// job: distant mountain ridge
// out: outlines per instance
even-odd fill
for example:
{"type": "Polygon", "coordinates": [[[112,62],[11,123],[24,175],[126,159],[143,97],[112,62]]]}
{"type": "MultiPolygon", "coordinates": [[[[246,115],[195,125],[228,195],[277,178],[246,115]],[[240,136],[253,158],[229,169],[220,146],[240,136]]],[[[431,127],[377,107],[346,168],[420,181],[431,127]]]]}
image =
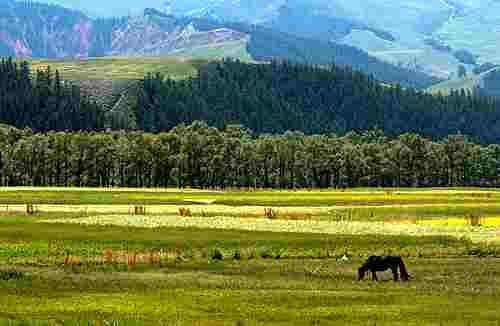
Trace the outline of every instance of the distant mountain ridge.
{"type": "Polygon", "coordinates": [[[96,11],[96,15],[110,16],[127,14],[138,15],[147,6],[178,17],[205,18],[228,22],[240,22],[264,26],[295,35],[355,46],[384,61],[404,67],[420,71],[445,79],[456,77],[459,66],[463,64],[469,72],[479,65],[486,63],[500,64],[500,46],[498,42],[498,17],[500,13],[500,1],[491,0],[335,0],[145,0],[140,2],[129,0],[108,0],[104,2],[97,0],[38,0],[86,10],[86,12],[96,11]],[[472,60],[463,60],[464,50],[471,54],[472,60]]]}
{"type": "Polygon", "coordinates": [[[415,70],[404,69],[381,61],[354,47],[333,43],[327,40],[315,39],[282,32],[271,26],[255,25],[214,20],[210,18],[176,17],[149,7],[140,15],[118,18],[93,19],[80,12],[53,5],[7,0],[0,4],[0,56],[14,56],[22,58],[81,58],[111,56],[178,56],[182,57],[211,58],[233,57],[247,60],[268,61],[274,59],[282,59],[295,62],[327,65],[334,62],[338,65],[346,65],[369,74],[386,83],[399,83],[406,87],[426,88],[439,80],[415,70]]]}
{"type": "Polygon", "coordinates": [[[157,55],[168,54],[187,48],[212,45],[233,41],[243,41],[247,36],[243,33],[223,28],[219,29],[199,32],[190,23],[182,23],[173,17],[161,16],[156,15],[154,11],[147,11],[145,15],[126,18],[98,19],[91,19],[82,13],[57,6],[7,0],[5,3],[0,4],[0,55],[6,56],[48,58],[81,57],[144,55],[157,55]]]}

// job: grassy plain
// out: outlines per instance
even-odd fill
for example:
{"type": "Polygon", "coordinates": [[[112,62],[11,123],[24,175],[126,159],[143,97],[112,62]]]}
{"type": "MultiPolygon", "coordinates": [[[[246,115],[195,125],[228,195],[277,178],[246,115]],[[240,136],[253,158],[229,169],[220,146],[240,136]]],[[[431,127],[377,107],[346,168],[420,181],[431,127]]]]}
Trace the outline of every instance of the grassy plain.
{"type": "Polygon", "coordinates": [[[248,38],[242,40],[234,41],[216,44],[212,44],[205,46],[196,47],[184,50],[177,51],[172,54],[173,56],[178,57],[194,59],[205,59],[218,60],[223,59],[228,57],[237,58],[244,61],[249,62],[255,62],[247,49],[248,38]]]}
{"type": "Polygon", "coordinates": [[[224,192],[168,189],[72,189],[0,188],[0,325],[337,325],[498,325],[500,314],[497,309],[500,291],[500,228],[496,222],[500,216],[500,194],[497,190],[467,189],[358,189],[346,191],[238,191],[224,192]],[[355,280],[357,268],[370,254],[401,253],[413,278],[407,283],[393,282],[390,272],[380,273],[381,282],[355,280]],[[271,208],[278,213],[273,218],[265,217],[264,208],[271,208]],[[27,214],[25,204],[34,203],[35,214],[27,214]],[[135,215],[134,208],[145,205],[146,214],[135,215]],[[480,225],[471,225],[471,216],[480,216],[480,225]],[[179,217],[179,208],[189,209],[191,213],[179,217]]]}
{"type": "Polygon", "coordinates": [[[148,73],[154,73],[158,72],[173,79],[181,79],[196,75],[197,71],[195,67],[207,61],[203,60],[186,60],[181,58],[163,57],[107,57],[105,58],[93,58],[82,60],[66,59],[42,60],[30,60],[29,62],[33,71],[40,70],[46,70],[49,65],[52,71],[59,70],[63,78],[67,80],[140,80],[148,73]]]}
{"type": "Polygon", "coordinates": [[[461,90],[470,91],[472,92],[475,86],[477,86],[481,79],[480,75],[472,74],[464,78],[454,79],[445,81],[432,86],[427,91],[433,94],[449,95],[453,90],[457,91],[461,90]]]}
{"type": "MultiPolygon", "coordinates": [[[[436,94],[449,95],[452,90],[458,91],[464,89],[462,90],[473,92],[475,87],[485,87],[484,81],[489,75],[498,71],[498,68],[493,68],[489,70],[480,74],[471,73],[467,76],[463,78],[453,79],[442,82],[432,86],[426,90],[432,94],[436,94]]],[[[495,88],[494,84],[486,87],[491,88],[495,88]]]]}

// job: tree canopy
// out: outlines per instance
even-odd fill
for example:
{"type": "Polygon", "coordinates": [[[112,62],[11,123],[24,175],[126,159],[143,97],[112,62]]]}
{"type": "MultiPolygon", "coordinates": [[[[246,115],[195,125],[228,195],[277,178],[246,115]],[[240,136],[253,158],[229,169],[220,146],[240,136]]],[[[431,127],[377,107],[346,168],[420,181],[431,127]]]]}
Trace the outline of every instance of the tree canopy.
{"type": "Polygon", "coordinates": [[[396,137],[388,137],[376,129],[360,133],[350,133],[344,136],[326,135],[306,135],[300,132],[288,132],[272,135],[254,135],[249,130],[238,125],[229,125],[222,129],[211,127],[204,122],[196,121],[189,125],[181,124],[170,131],[155,134],[140,132],[113,132],[109,133],[87,132],[68,133],[64,132],[34,133],[29,129],[0,128],[0,185],[5,186],[102,186],[163,187],[169,186],[210,188],[243,187],[286,188],[380,186],[500,186],[500,145],[481,146],[472,142],[462,135],[450,135],[439,141],[433,141],[416,134],[406,133],[396,137]]]}
{"type": "Polygon", "coordinates": [[[500,100],[491,97],[477,96],[465,91],[454,91],[448,96],[433,95],[410,88],[406,89],[399,86],[384,85],[370,76],[345,67],[332,65],[328,68],[274,61],[270,64],[245,64],[231,59],[199,68],[198,77],[185,80],[164,79],[161,75],[149,75],[144,79],[135,111],[139,127],[148,132],[167,131],[179,124],[203,120],[214,126],[221,128],[228,124],[239,123],[258,133],[283,133],[289,130],[301,131],[307,134],[331,133],[344,134],[348,132],[380,128],[388,135],[395,136],[406,132],[417,133],[433,139],[440,139],[451,134],[464,134],[482,143],[500,143],[500,100]]]}
{"type": "Polygon", "coordinates": [[[40,70],[32,73],[29,66],[26,62],[19,64],[10,59],[0,61],[0,122],[21,128],[28,127],[37,131],[62,130],[101,130],[104,126],[104,113],[97,104],[89,102],[86,98],[82,96],[78,87],[65,83],[61,78],[58,72],[53,73],[49,68],[45,71],[40,70]]]}

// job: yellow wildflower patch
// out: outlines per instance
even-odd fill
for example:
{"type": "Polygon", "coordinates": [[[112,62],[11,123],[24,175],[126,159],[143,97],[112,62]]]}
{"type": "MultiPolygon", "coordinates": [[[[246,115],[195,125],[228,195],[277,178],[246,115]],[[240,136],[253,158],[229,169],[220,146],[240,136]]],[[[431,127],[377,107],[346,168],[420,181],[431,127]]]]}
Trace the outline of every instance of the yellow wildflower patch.
{"type": "MultiPolygon", "coordinates": [[[[389,220],[385,223],[392,224],[398,224],[407,225],[411,224],[430,225],[471,225],[469,218],[464,217],[462,218],[445,218],[423,219],[399,219],[389,220]]],[[[479,223],[483,226],[500,226],[500,217],[488,217],[484,218],[480,218],[479,223]]]]}
{"type": "Polygon", "coordinates": [[[227,229],[247,231],[291,233],[309,233],[339,235],[396,235],[419,236],[447,236],[459,238],[467,238],[474,242],[497,241],[500,237],[500,227],[484,227],[476,228],[469,225],[419,224],[391,224],[383,222],[342,222],[290,220],[255,218],[243,218],[223,216],[209,217],[194,216],[187,218],[176,216],[155,216],[119,215],[104,215],[73,219],[47,220],[40,222],[49,223],[73,223],[85,225],[112,225],[145,228],[186,228],[227,229]]]}

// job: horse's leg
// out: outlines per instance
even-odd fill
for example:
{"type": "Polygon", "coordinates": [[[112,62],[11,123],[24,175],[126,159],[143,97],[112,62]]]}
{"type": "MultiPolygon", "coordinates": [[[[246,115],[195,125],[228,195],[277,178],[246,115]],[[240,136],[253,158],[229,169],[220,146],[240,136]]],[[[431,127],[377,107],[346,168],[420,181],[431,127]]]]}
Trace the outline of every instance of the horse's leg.
{"type": "Polygon", "coordinates": [[[395,268],[391,268],[394,278],[395,283],[397,280],[398,282],[398,271],[397,267],[393,267],[395,268]]]}
{"type": "Polygon", "coordinates": [[[372,278],[374,281],[378,281],[376,274],[376,272],[374,271],[372,271],[372,278]]]}

